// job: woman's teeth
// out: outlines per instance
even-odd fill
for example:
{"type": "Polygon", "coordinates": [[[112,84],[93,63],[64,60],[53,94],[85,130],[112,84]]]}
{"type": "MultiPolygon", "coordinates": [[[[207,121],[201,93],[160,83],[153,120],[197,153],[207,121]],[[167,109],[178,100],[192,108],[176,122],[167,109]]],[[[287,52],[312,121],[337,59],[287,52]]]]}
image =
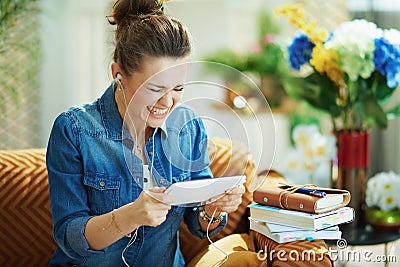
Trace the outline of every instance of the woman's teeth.
{"type": "Polygon", "coordinates": [[[153,114],[157,115],[161,115],[165,114],[168,110],[168,108],[164,109],[159,109],[154,107],[150,109],[150,112],[153,114]]]}

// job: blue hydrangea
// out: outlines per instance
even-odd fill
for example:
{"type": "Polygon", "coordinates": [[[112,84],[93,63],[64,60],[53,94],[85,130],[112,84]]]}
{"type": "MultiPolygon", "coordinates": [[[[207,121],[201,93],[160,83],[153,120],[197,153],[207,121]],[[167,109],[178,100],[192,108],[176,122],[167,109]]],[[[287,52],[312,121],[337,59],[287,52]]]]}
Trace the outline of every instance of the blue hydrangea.
{"type": "Polygon", "coordinates": [[[312,55],[312,50],[315,45],[309,40],[308,36],[302,33],[299,33],[294,39],[292,43],[288,48],[289,54],[289,59],[291,67],[296,70],[299,71],[301,66],[306,63],[309,63],[310,60],[312,55]]]}
{"type": "Polygon", "coordinates": [[[375,47],[374,54],[374,61],[375,67],[380,73],[386,77],[387,82],[387,86],[391,88],[397,87],[400,83],[400,47],[394,45],[390,43],[384,38],[378,38],[374,40],[375,47]]]}

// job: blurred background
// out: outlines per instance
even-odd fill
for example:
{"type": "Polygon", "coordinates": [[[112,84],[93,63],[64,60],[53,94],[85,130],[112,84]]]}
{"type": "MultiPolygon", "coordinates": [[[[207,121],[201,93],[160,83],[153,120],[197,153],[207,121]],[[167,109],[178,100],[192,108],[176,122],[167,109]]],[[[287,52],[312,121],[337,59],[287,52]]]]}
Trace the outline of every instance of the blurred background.
{"type": "MultiPolygon", "coordinates": [[[[110,72],[112,53],[114,28],[107,23],[106,17],[111,11],[112,1],[100,0],[65,0],[61,1],[47,0],[1,0],[0,55],[0,149],[15,149],[37,147],[46,147],[48,137],[55,117],[70,106],[91,101],[100,95],[109,85],[112,80],[110,72]]],[[[165,4],[165,12],[176,17],[189,27],[194,43],[194,52],[191,60],[205,60],[219,56],[218,60],[233,60],[236,54],[247,53],[260,49],[260,32],[271,31],[273,39],[266,40],[285,49],[296,30],[282,17],[274,17],[273,8],[283,5],[285,1],[273,0],[250,0],[246,1],[226,0],[171,0],[165,4]]],[[[275,166],[283,159],[291,147],[291,131],[296,123],[315,121],[325,133],[331,131],[324,116],[286,98],[283,90],[276,96],[267,90],[262,95],[267,98],[272,111],[255,110],[260,123],[244,111],[239,112],[240,121],[247,129],[248,144],[259,164],[260,169],[275,166]],[[260,143],[265,144],[269,149],[263,148],[260,143]]],[[[293,2],[303,4],[309,15],[316,19],[321,26],[332,29],[342,22],[354,18],[364,18],[375,23],[382,28],[396,28],[400,23],[400,2],[395,0],[347,0],[325,1],[298,0],[293,2]]],[[[396,119],[390,121],[388,128],[384,130],[373,130],[371,134],[371,173],[392,170],[400,173],[400,165],[397,160],[400,156],[400,120],[396,119]]],[[[229,122],[229,115],[217,107],[210,111],[209,107],[198,106],[200,114],[207,110],[207,115],[229,122]]],[[[228,105],[232,104],[221,91],[213,96],[228,105]]],[[[218,135],[218,127],[205,123],[210,135],[218,135]]],[[[249,74],[256,84],[260,85],[267,82],[258,76],[249,74]]],[[[186,99],[196,98],[196,92],[189,90],[184,94],[186,99]]],[[[253,74],[264,70],[254,67],[253,74]]],[[[398,94],[393,101],[400,101],[398,94]]],[[[240,135],[233,139],[242,140],[240,135]]]]}

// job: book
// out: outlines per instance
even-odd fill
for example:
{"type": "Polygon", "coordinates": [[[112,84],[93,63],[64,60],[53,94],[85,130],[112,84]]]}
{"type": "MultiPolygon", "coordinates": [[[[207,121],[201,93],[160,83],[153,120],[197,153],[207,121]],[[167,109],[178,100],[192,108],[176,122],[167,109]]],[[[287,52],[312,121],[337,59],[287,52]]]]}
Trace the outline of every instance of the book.
{"type": "Polygon", "coordinates": [[[296,185],[286,185],[284,186],[263,188],[259,188],[253,192],[253,197],[254,201],[260,204],[270,206],[282,208],[290,210],[296,210],[311,213],[324,213],[347,205],[350,201],[350,195],[349,191],[345,190],[326,188],[315,187],[311,188],[301,188],[304,192],[290,191],[291,188],[296,188],[296,185]],[[315,192],[324,194],[325,196],[321,197],[321,196],[314,195],[315,192]]]}
{"type": "MultiPolygon", "coordinates": [[[[285,225],[268,222],[264,222],[265,224],[268,228],[271,233],[293,232],[298,231],[310,231],[309,229],[299,228],[301,227],[296,227],[285,225]]],[[[339,229],[339,227],[337,226],[333,226],[319,231],[338,231],[339,229]]],[[[249,217],[250,220],[254,220],[253,218],[249,217]]]]}
{"type": "Polygon", "coordinates": [[[270,223],[259,221],[250,218],[250,229],[258,232],[264,235],[278,243],[285,243],[300,240],[309,240],[309,241],[317,239],[327,239],[331,240],[340,239],[343,233],[336,227],[329,228],[325,230],[316,231],[310,230],[305,230],[300,228],[296,228],[285,226],[280,226],[276,224],[272,227],[281,227],[283,231],[279,232],[272,232],[270,223]]]}
{"type": "Polygon", "coordinates": [[[236,176],[222,177],[205,179],[193,180],[174,183],[166,189],[165,193],[173,196],[174,201],[171,205],[194,204],[205,203],[206,201],[219,196],[222,196],[226,191],[246,182],[246,175],[238,175],[236,176]]]}
{"type": "Polygon", "coordinates": [[[354,209],[350,207],[342,207],[338,209],[320,214],[310,213],[292,210],[283,209],[259,204],[257,203],[253,203],[248,206],[250,210],[250,217],[256,220],[280,224],[312,230],[319,230],[346,223],[348,223],[354,220],[354,209]]]}

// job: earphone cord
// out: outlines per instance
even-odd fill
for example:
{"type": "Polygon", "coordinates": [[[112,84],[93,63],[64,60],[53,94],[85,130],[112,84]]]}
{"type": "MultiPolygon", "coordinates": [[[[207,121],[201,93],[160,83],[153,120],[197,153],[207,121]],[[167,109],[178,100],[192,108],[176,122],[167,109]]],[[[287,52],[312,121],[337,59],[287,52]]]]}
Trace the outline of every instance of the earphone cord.
{"type": "MultiPolygon", "coordinates": [[[[121,80],[120,82],[119,78],[117,78],[115,79],[122,92],[124,103],[126,111],[125,111],[128,115],[129,120],[132,125],[133,129],[135,132],[135,139],[134,137],[135,143],[133,150],[134,154],[136,150],[137,153],[139,149],[136,144],[137,142],[137,138],[138,140],[136,129],[134,126],[133,120],[129,111],[129,110],[126,97],[125,92],[122,85],[121,80]]],[[[139,151],[140,153],[142,152],[140,151],[139,151]]]]}
{"type": "MultiPolygon", "coordinates": [[[[137,233],[139,228],[138,226],[135,231],[125,248],[123,250],[121,256],[124,263],[127,267],[129,267],[129,265],[126,261],[124,255],[124,254],[129,247],[134,243],[137,237],[137,233]]],[[[152,148],[152,156],[150,170],[150,179],[153,179],[152,172],[152,167],[154,163],[155,151],[154,137],[156,132],[155,133],[155,129],[152,136],[152,143],[153,141],[152,148]]],[[[124,100],[125,107],[128,114],[128,117],[133,126],[133,119],[132,118],[129,112],[126,98],[125,93],[126,92],[122,91],[124,100]]],[[[123,90],[122,85],[119,79],[116,79],[117,82],[121,89],[122,90],[123,90]]],[[[136,135],[136,129],[133,127],[134,129],[136,135]]],[[[135,145],[134,149],[136,147],[135,145]]]]}
{"type": "Polygon", "coordinates": [[[125,265],[125,266],[130,267],[128,263],[126,261],[124,255],[125,251],[134,243],[137,237],[137,233],[139,228],[140,227],[136,228],[134,233],[126,246],[123,250],[121,256],[123,261],[125,265]]]}
{"type": "Polygon", "coordinates": [[[228,253],[223,250],[216,245],[214,243],[210,238],[209,235],[209,229],[212,222],[215,216],[215,214],[217,210],[217,208],[215,208],[211,217],[210,221],[208,223],[206,231],[207,238],[212,246],[219,250],[219,251],[225,255],[225,257],[223,261],[221,263],[217,264],[217,267],[219,267],[223,265],[228,259],[229,256],[228,253]]]}

